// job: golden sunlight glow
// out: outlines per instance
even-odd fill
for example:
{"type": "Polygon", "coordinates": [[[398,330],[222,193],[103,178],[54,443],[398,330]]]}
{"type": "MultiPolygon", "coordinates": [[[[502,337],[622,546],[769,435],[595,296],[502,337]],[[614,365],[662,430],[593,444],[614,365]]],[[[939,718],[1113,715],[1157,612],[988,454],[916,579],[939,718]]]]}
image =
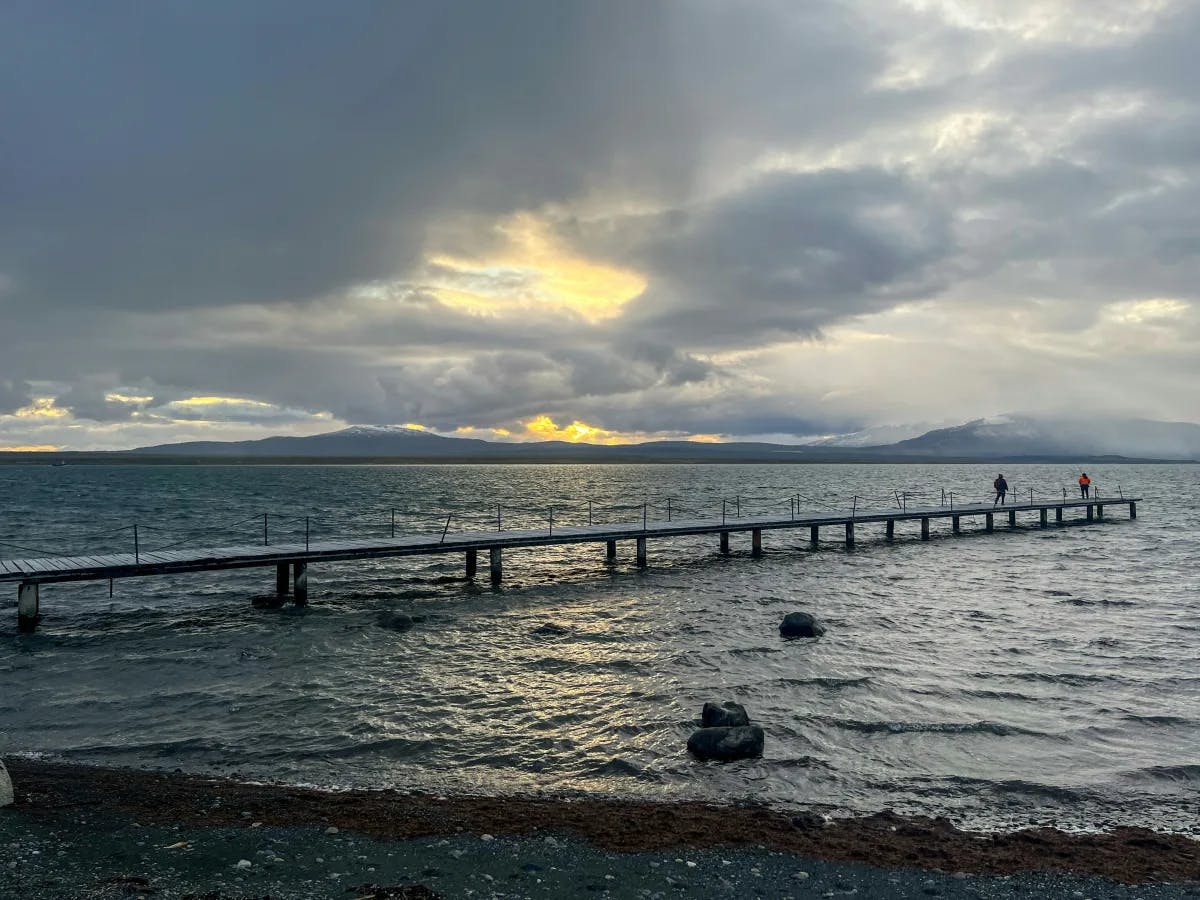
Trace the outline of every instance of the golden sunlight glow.
{"type": "Polygon", "coordinates": [[[412,430],[421,431],[428,431],[429,427],[418,423],[403,423],[401,427],[412,430]]]}
{"type": "Polygon", "coordinates": [[[33,398],[32,403],[15,411],[14,416],[18,418],[33,419],[54,419],[66,417],[70,411],[55,406],[55,398],[49,397],[33,398]]]}
{"type": "Polygon", "coordinates": [[[105,395],[106,402],[115,402],[129,404],[143,404],[148,403],[154,400],[154,396],[143,396],[127,395],[116,392],[110,392],[105,395]]]}
{"type": "Polygon", "coordinates": [[[507,246],[492,256],[475,257],[434,254],[428,260],[435,269],[430,286],[433,294],[446,305],[475,314],[493,314],[524,310],[549,309],[570,311],[593,323],[619,315],[626,304],[642,294],[647,285],[645,278],[634,271],[588,260],[572,251],[553,231],[547,222],[530,213],[513,215],[495,228],[507,246]]]}
{"type": "Polygon", "coordinates": [[[54,452],[60,449],[58,445],[23,445],[0,447],[0,452],[54,452]]]}
{"type": "Polygon", "coordinates": [[[1123,324],[1136,325],[1149,324],[1158,321],[1179,319],[1185,315],[1191,307],[1189,303],[1175,299],[1157,298],[1134,301],[1113,303],[1106,306],[1103,315],[1106,320],[1123,324]]]}
{"type": "Polygon", "coordinates": [[[549,416],[544,414],[522,422],[524,432],[520,437],[530,440],[554,440],[570,442],[609,445],[632,444],[660,440],[684,440],[705,443],[721,443],[725,439],[719,434],[699,434],[623,432],[606,429],[591,425],[577,419],[566,425],[560,426],[549,416]]]}
{"type": "Polygon", "coordinates": [[[243,398],[211,396],[196,396],[169,402],[166,407],[183,407],[233,405],[246,406],[260,408],[273,408],[273,404],[243,398]]]}

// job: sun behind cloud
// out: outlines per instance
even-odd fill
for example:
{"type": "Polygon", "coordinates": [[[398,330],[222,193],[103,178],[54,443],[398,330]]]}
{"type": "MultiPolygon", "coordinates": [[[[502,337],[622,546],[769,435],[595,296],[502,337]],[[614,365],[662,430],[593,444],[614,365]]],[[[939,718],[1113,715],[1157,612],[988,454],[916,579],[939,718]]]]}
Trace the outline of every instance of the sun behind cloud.
{"type": "Polygon", "coordinates": [[[491,314],[542,309],[571,311],[592,323],[618,316],[627,304],[645,292],[647,280],[637,272],[584,258],[567,246],[546,221],[530,213],[518,213],[496,226],[505,246],[497,253],[479,257],[433,254],[428,260],[433,268],[429,285],[431,292],[446,305],[473,313],[491,314]]]}

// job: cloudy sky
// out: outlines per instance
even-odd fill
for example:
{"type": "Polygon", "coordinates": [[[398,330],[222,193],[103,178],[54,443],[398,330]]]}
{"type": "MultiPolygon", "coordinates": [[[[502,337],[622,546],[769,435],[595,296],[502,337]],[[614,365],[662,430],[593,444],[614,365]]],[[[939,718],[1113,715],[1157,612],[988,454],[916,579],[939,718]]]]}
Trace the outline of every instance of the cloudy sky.
{"type": "Polygon", "coordinates": [[[0,447],[117,448],[176,440],[314,433],[357,423],[411,423],[438,431],[512,440],[559,436],[614,441],[660,436],[766,437],[789,440],[888,424],[956,421],[1008,411],[1067,411],[1200,420],[1200,5],[1192,0],[889,0],[418,2],[6,2],[0,21],[0,447]]]}

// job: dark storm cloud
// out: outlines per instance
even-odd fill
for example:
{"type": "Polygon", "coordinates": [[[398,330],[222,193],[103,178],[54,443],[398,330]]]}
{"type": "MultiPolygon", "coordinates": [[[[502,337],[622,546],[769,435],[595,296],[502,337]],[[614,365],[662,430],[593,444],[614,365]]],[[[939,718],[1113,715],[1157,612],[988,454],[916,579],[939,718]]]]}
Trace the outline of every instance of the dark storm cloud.
{"type": "Polygon", "coordinates": [[[14,412],[18,409],[27,405],[32,397],[31,390],[28,384],[17,380],[0,378],[0,415],[14,412]]]}

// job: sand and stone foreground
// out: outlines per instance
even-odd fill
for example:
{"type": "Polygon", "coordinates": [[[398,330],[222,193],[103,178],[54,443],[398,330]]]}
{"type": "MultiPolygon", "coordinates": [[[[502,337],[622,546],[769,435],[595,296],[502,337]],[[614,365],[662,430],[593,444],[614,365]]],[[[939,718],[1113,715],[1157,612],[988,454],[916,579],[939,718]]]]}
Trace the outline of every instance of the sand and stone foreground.
{"type": "Polygon", "coordinates": [[[0,898],[31,898],[326,898],[723,897],[974,897],[1156,898],[1200,897],[1200,841],[1126,828],[1105,836],[1072,836],[1046,829],[989,836],[958,831],[942,820],[908,820],[886,815],[829,824],[757,806],[724,807],[695,803],[643,803],[577,798],[440,797],[382,792],[331,793],[186,776],[10,761],[18,803],[0,812],[0,898]]]}

